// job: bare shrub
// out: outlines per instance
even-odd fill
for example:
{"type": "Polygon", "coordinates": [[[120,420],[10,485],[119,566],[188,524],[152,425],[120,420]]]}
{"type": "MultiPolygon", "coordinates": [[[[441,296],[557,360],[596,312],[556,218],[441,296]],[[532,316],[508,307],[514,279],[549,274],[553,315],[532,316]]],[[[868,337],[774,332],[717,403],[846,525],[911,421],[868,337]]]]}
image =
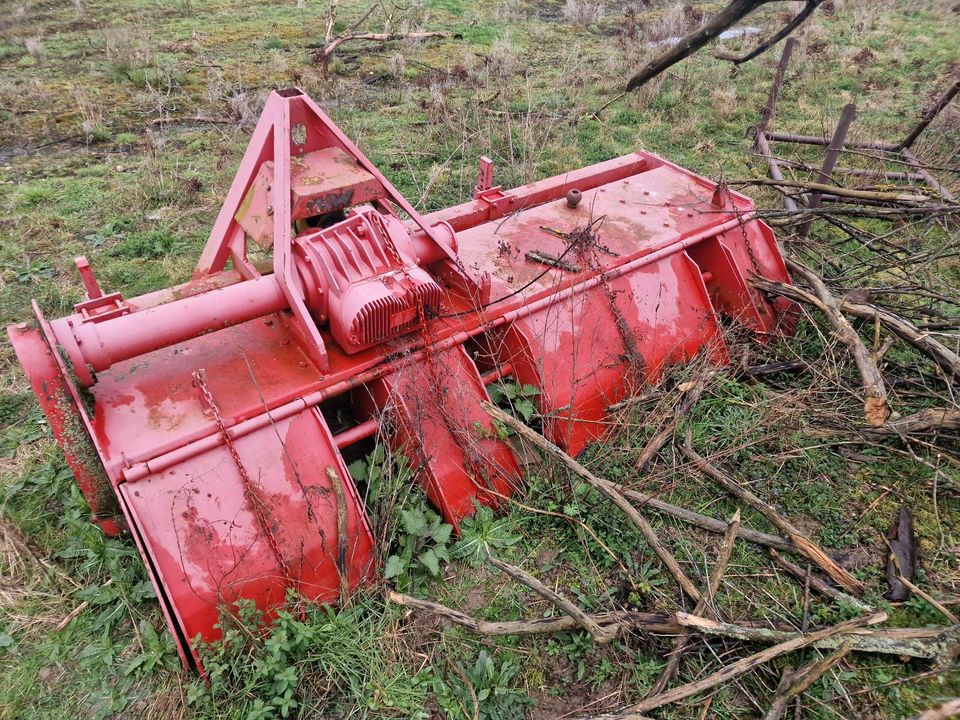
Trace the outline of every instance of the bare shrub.
{"type": "Polygon", "coordinates": [[[41,37],[31,37],[29,38],[25,38],[23,42],[24,47],[29,56],[36,61],[40,61],[44,58],[45,52],[41,37]]]}
{"type": "Polygon", "coordinates": [[[566,0],[562,10],[562,15],[565,21],[569,23],[583,25],[589,25],[599,22],[603,16],[603,7],[602,3],[589,2],[582,0],[566,0]]]}
{"type": "Polygon", "coordinates": [[[489,55],[489,67],[492,74],[501,78],[507,78],[515,72],[519,64],[519,60],[516,53],[515,47],[512,41],[509,37],[504,36],[499,38],[493,42],[489,55]]]}
{"type": "Polygon", "coordinates": [[[514,22],[523,20],[526,16],[522,0],[504,0],[497,9],[497,15],[504,21],[514,22]]]}
{"type": "Polygon", "coordinates": [[[231,116],[235,118],[239,127],[246,130],[252,130],[256,125],[265,103],[265,95],[246,91],[240,91],[231,95],[227,101],[231,116]]]}

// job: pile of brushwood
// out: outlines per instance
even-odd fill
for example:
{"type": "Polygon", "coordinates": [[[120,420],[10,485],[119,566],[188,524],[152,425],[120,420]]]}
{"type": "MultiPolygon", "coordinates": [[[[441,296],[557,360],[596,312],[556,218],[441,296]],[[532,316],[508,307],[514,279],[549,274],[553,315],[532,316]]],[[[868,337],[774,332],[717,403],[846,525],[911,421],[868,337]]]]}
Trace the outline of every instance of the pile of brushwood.
{"type": "MultiPolygon", "coordinates": [[[[805,648],[822,649],[808,665],[785,669],[773,694],[763,700],[766,720],[782,717],[817,680],[854,652],[927,661],[926,674],[945,673],[960,655],[960,623],[951,608],[960,599],[921,588],[917,572],[924,559],[919,555],[912,508],[903,503],[893,518],[882,549],[886,557],[886,579],[873,578],[869,594],[896,603],[919,597],[943,618],[939,627],[886,627],[887,613],[865,601],[865,585],[821,546],[816,537],[778,509],[776,499],[761,497],[721,452],[713,457],[694,446],[689,420],[696,415],[698,402],[719,378],[733,376],[760,384],[790,378],[813,378],[846,401],[844,413],[827,406],[808,409],[803,434],[854,460],[869,462],[876,451],[908,458],[932,469],[935,504],[938,484],[953,504],[960,458],[960,354],[960,289],[934,286],[938,278],[956,276],[958,203],[942,198],[923,202],[868,204],[838,185],[827,188],[777,183],[781,192],[790,192],[798,204],[795,210],[760,211],[759,215],[777,224],[794,285],[752,277],[752,291],[767,297],[782,297],[794,302],[792,319],[822,340],[832,356],[821,363],[800,354],[783,357],[792,340],[769,343],[732,343],[730,366],[716,367],[703,360],[669,390],[662,385],[612,408],[656,427],[635,458],[639,478],[660,458],[669,457],[713,484],[737,506],[764,517],[778,532],[774,535],[742,525],[740,509],[727,520],[701,514],[596,474],[512,414],[490,404],[485,409],[540,462],[563,468],[575,482],[590,486],[632,524],[675,582],[676,599],[687,612],[645,612],[614,604],[605,612],[586,612],[572,597],[490,552],[487,562],[555,607],[553,615],[526,620],[491,621],[427,600],[388,590],[389,600],[421,613],[430,613],[481,636],[546,634],[581,629],[602,645],[632,634],[667,637],[672,644],[664,670],[644,699],[591,718],[643,718],[650,712],[697,695],[708,718],[711,692],[776,659],[805,648]],[[787,624],[768,617],[727,622],[715,601],[736,543],[750,543],[768,553],[770,564],[803,587],[805,612],[801,623],[787,624]],[[646,517],[649,512],[718,535],[706,581],[697,585],[646,517]],[[682,661],[712,643],[733,647],[737,659],[682,685],[676,680],[682,661]],[[853,618],[821,629],[810,627],[811,594],[846,609],[853,618]],[[804,193],[828,191],[839,199],[827,207],[807,208],[804,193]],[[669,410],[657,420],[643,417],[643,404],[666,397],[669,410]]],[[[960,700],[937,704],[919,717],[942,718],[960,712],[960,700]]]]}

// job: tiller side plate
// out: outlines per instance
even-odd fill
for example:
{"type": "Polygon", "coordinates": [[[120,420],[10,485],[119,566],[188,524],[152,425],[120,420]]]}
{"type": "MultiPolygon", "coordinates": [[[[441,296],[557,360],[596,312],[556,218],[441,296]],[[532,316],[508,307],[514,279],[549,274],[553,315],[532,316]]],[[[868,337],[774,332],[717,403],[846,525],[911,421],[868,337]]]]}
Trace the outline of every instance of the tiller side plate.
{"type": "Polygon", "coordinates": [[[102,292],[86,259],[77,258],[87,297],[69,317],[47,321],[35,304],[36,321],[9,327],[8,334],[98,524],[109,534],[129,530],[142,552],[185,663],[197,663],[193,640],[218,638],[218,612],[243,597],[267,611],[279,607],[288,591],[331,603],[372,578],[376,570],[372,529],[341,452],[372,436],[389,417],[388,443],[406,455],[429,499],[455,527],[480,502],[495,506],[515,488],[521,474],[516,457],[481,408],[488,383],[504,378],[535,387],[545,434],[574,455],[604,433],[607,408],[657,378],[665,367],[707,350],[718,363],[727,358],[719,317],[767,335],[788,319],[787,305],[770,303],[745,282],[752,272],[781,282],[789,279],[771,229],[756,219],[750,200],[650,154],[638,152],[508,191],[492,185],[492,162],[483,158],[473,201],[422,217],[304,93],[288,90],[271,94],[191,281],[134,299],[102,292]]]}

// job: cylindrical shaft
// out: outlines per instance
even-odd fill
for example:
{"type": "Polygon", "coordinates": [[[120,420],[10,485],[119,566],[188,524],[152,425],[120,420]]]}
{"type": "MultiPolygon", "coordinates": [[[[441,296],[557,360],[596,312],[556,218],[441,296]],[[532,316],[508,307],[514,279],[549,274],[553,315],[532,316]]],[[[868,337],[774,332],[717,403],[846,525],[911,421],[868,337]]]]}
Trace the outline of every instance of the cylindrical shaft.
{"type": "Polygon", "coordinates": [[[112,364],[190,339],[211,331],[235,325],[285,308],[288,304],[274,277],[270,275],[205,292],[194,296],[97,322],[75,315],[52,322],[52,327],[59,343],[63,346],[76,368],[84,368],[77,376],[83,381],[87,365],[97,372],[108,369],[112,364]]]}

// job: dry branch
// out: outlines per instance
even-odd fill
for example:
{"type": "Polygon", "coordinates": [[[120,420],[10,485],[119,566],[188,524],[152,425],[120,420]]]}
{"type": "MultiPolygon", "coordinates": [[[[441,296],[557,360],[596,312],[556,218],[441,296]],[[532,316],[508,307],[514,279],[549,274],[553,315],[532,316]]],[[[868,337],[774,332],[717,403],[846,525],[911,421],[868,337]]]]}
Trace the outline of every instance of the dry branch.
{"type": "Polygon", "coordinates": [[[616,485],[596,476],[553,443],[515,418],[494,405],[484,402],[481,407],[492,417],[513,430],[523,439],[529,442],[566,466],[584,481],[598,490],[624,512],[640,531],[648,544],[687,595],[698,602],[701,594],[684,572],[671,552],[663,545],[652,526],[627,500],[616,485]]]}
{"type": "MultiPolygon", "coordinates": [[[[768,627],[769,621],[735,624],[718,622],[686,613],[668,614],[618,610],[589,615],[601,627],[616,625],[623,629],[655,634],[674,635],[688,628],[701,634],[762,644],[781,643],[805,635],[792,630],[768,627]]],[[[835,649],[847,641],[854,651],[934,660],[940,666],[948,666],[960,653],[960,628],[892,628],[888,629],[862,629],[847,634],[815,641],[810,646],[820,649],[835,649]]],[[[388,590],[386,599],[399,605],[434,614],[479,635],[490,636],[547,634],[578,629],[580,624],[569,616],[510,621],[485,621],[429,600],[417,598],[388,590]]]]}
{"type": "Polygon", "coordinates": [[[736,65],[744,63],[758,56],[784,39],[809,17],[824,0],[806,0],[804,7],[782,28],[767,40],[760,43],[756,48],[745,55],[739,56],[723,53],[715,53],[714,58],[729,61],[736,65]]]}
{"type": "MultiPolygon", "coordinates": [[[[726,531],[727,523],[723,521],[671,504],[650,495],[615,486],[623,492],[624,496],[636,504],[647,507],[715,534],[722,534],[726,531]]],[[[738,537],[749,542],[790,552],[796,552],[796,548],[788,539],[755,530],[741,525],[738,530],[738,537]]]]}
{"type": "Polygon", "coordinates": [[[852,649],[849,643],[845,643],[838,650],[831,654],[810,663],[798,671],[785,670],[782,678],[770,707],[762,720],[780,720],[790,701],[804,692],[818,679],[835,664],[847,656],[852,649]]]}
{"type": "Polygon", "coordinates": [[[596,642],[601,644],[609,642],[616,638],[617,632],[616,628],[603,628],[574,603],[560,594],[547,587],[536,578],[520,568],[493,557],[489,557],[488,561],[503,572],[532,590],[577,622],[580,627],[588,632],[596,642]]]}
{"type": "Polygon", "coordinates": [[[370,42],[386,42],[404,39],[409,40],[420,40],[434,38],[461,37],[457,33],[442,31],[425,31],[423,32],[394,32],[372,33],[350,33],[336,37],[317,48],[312,56],[314,63],[326,63],[339,46],[347,42],[361,41],[370,42]]]}
{"type": "Polygon", "coordinates": [[[734,496],[747,503],[757,510],[791,539],[799,552],[825,571],[833,580],[850,592],[858,595],[863,593],[863,584],[841,567],[820,548],[805,534],[780,514],[771,506],[710,463],[696,452],[692,446],[691,436],[688,430],[683,448],[684,453],[697,467],[702,472],[734,496]]]}
{"type": "Polygon", "coordinates": [[[832,427],[820,427],[807,429],[804,433],[812,437],[827,438],[847,434],[857,434],[868,438],[898,437],[907,438],[915,436],[938,434],[943,432],[960,430],[960,409],[927,408],[916,413],[890,421],[879,427],[862,427],[854,428],[832,427]]]}
{"type": "Polygon", "coordinates": [[[878,612],[871,615],[861,616],[819,631],[804,634],[744,658],[724,667],[709,676],[646,699],[626,709],[630,712],[644,712],[676,702],[710,689],[750,671],[763,664],[783,655],[809,646],[818,641],[837,637],[867,625],[879,623],[887,619],[886,613],[878,612]]]}
{"type": "MultiPolygon", "coordinates": [[[[711,606],[715,595],[719,587],[728,564],[734,543],[738,533],[740,521],[740,513],[738,509],[729,522],[727,529],[719,547],[718,558],[711,572],[706,589],[694,610],[694,614],[710,617],[717,617],[718,613],[711,606]]],[[[670,682],[676,675],[679,668],[681,656],[688,644],[692,631],[686,629],[675,638],[667,665],[662,673],[651,689],[649,695],[656,695],[664,691],[670,682]]]]}
{"type": "MultiPolygon", "coordinates": [[[[887,310],[866,302],[858,302],[844,298],[839,301],[839,308],[842,312],[863,319],[878,321],[892,333],[928,356],[942,369],[950,380],[960,378],[960,356],[909,321],[887,310]]],[[[774,293],[790,299],[819,307],[818,298],[802,288],[753,276],[750,280],[751,285],[766,292],[774,293]]]]}
{"type": "Polygon", "coordinates": [[[854,359],[862,379],[864,391],[864,411],[867,424],[880,427],[890,415],[890,411],[885,384],[876,362],[855,329],[839,309],[839,302],[833,295],[820,277],[807,268],[794,261],[787,259],[789,269],[808,283],[816,295],[816,301],[812,303],[826,315],[839,340],[846,345],[854,359]]]}
{"type": "Polygon", "coordinates": [[[709,369],[690,383],[685,385],[683,391],[683,399],[678,408],[671,416],[665,428],[656,434],[644,445],[634,466],[640,471],[645,471],[654,457],[673,435],[681,419],[689,413],[699,400],[706,386],[707,380],[715,374],[717,370],[709,369]]]}
{"type": "MultiPolygon", "coordinates": [[[[755,10],[761,6],[779,0],[732,0],[726,7],[708,21],[705,25],[684,37],[630,78],[626,87],[627,92],[637,89],[678,62],[691,55],[755,10]]],[[[808,5],[813,5],[809,10],[805,8],[779,32],[740,62],[744,62],[758,55],[784,38],[804,20],[822,0],[808,0],[808,5]]]]}
{"type": "MultiPolygon", "coordinates": [[[[960,654],[960,627],[954,626],[946,628],[899,628],[868,630],[859,630],[849,634],[816,642],[811,646],[821,649],[836,649],[849,640],[856,652],[889,654],[930,659],[942,667],[950,665],[960,654]]],[[[718,622],[684,613],[677,613],[676,620],[683,626],[693,628],[703,634],[760,643],[771,643],[782,642],[802,634],[786,630],[718,622]]]]}
{"type": "Polygon", "coordinates": [[[835,588],[820,576],[812,573],[808,575],[805,570],[781,555],[774,549],[770,549],[770,555],[779,566],[798,579],[805,583],[809,580],[810,587],[825,596],[842,603],[847,604],[863,612],[873,612],[875,608],[854,597],[835,588]]]}
{"type": "Polygon", "coordinates": [[[738,181],[733,179],[727,183],[731,185],[761,185],[790,188],[795,188],[810,192],[825,193],[838,197],[860,200],[867,200],[884,203],[915,204],[929,203],[930,199],[927,195],[912,193],[851,189],[828,183],[761,178],[738,181]]]}

